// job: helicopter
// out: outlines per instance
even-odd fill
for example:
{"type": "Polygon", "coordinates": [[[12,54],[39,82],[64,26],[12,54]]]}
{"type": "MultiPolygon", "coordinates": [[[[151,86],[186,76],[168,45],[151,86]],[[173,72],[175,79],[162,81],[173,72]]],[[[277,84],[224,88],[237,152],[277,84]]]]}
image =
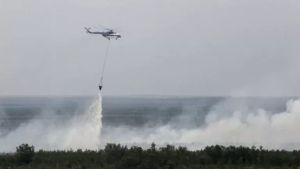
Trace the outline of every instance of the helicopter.
{"type": "Polygon", "coordinates": [[[91,31],[91,28],[89,28],[85,27],[87,33],[92,34],[99,34],[106,38],[106,39],[111,40],[113,38],[117,39],[116,40],[122,37],[121,36],[119,33],[118,33],[111,29],[105,29],[105,31],[91,31]]]}
{"type": "MultiPolygon", "coordinates": [[[[89,34],[96,34],[101,35],[107,39],[109,40],[113,39],[114,39],[118,40],[117,39],[121,38],[121,35],[113,30],[114,29],[110,29],[104,28],[104,31],[91,31],[91,28],[89,28],[85,27],[86,32],[89,34]]],[[[108,46],[105,53],[105,56],[102,68],[101,77],[99,86],[99,90],[101,91],[103,87],[103,78],[105,66],[108,58],[108,53],[110,41],[109,41],[108,46]]]]}

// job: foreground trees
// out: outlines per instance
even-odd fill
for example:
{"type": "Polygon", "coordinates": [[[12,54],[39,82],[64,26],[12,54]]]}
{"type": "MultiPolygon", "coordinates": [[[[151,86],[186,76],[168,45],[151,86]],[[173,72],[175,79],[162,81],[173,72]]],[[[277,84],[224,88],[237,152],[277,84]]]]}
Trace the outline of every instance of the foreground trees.
{"type": "Polygon", "coordinates": [[[39,150],[38,152],[34,152],[34,147],[27,144],[23,144],[18,147],[16,153],[12,154],[0,154],[0,168],[56,168],[65,169],[63,168],[84,169],[90,168],[115,169],[195,169],[226,168],[230,169],[239,168],[251,169],[260,168],[278,168],[295,169],[300,168],[300,151],[269,150],[265,150],[262,148],[251,147],[251,148],[239,146],[239,147],[232,146],[226,147],[218,145],[213,146],[209,146],[202,150],[192,151],[187,150],[185,147],[175,147],[171,145],[167,145],[159,148],[153,143],[150,148],[146,149],[136,146],[128,148],[119,144],[107,144],[103,150],[93,151],[88,150],[64,151],[47,151],[39,150]]]}
{"type": "Polygon", "coordinates": [[[21,145],[16,148],[16,154],[17,162],[21,164],[28,164],[33,161],[32,160],[34,155],[34,147],[32,146],[27,145],[29,144],[23,144],[21,145]]]}

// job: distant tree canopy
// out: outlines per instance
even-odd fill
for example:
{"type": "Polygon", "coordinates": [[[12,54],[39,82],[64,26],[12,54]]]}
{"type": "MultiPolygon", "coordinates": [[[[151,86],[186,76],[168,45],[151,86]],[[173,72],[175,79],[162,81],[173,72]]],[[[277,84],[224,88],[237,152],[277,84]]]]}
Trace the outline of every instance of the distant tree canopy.
{"type": "Polygon", "coordinates": [[[0,169],[5,168],[42,168],[46,169],[58,168],[62,169],[66,168],[83,169],[91,168],[112,169],[202,169],[200,168],[207,169],[236,169],[253,169],[258,168],[262,169],[266,168],[287,169],[296,169],[300,168],[300,151],[268,150],[262,148],[238,146],[240,147],[231,146],[225,147],[220,145],[208,146],[202,150],[190,151],[185,147],[177,147],[170,145],[157,148],[153,142],[148,150],[137,146],[128,147],[117,144],[107,144],[104,149],[96,151],[87,150],[49,151],[40,150],[37,152],[34,151],[34,147],[27,144],[23,144],[17,147],[15,154],[0,154],[0,169]]]}

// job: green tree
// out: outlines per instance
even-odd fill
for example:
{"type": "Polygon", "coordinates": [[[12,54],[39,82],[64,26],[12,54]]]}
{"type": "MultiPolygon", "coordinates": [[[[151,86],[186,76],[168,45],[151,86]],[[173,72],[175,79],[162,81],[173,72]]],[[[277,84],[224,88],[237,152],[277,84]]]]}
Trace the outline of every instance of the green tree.
{"type": "Polygon", "coordinates": [[[34,154],[34,146],[30,146],[27,144],[23,144],[19,146],[16,149],[16,153],[17,161],[22,164],[28,164],[32,161],[34,154]]]}

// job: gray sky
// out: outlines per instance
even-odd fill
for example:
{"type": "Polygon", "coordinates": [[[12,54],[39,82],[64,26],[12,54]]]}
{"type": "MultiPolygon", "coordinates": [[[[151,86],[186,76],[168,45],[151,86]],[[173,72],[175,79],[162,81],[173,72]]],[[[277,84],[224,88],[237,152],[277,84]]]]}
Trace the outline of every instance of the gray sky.
{"type": "Polygon", "coordinates": [[[102,25],[115,28],[122,33],[123,39],[116,41],[112,41],[109,60],[105,72],[104,95],[113,95],[240,95],[252,96],[261,95],[265,96],[274,95],[300,95],[299,79],[300,67],[300,50],[299,46],[300,38],[300,1],[295,0],[164,0],[38,0],[0,0],[0,96],[9,95],[92,95],[96,93],[107,40],[101,37],[91,36],[85,33],[83,27],[102,25]]]}

